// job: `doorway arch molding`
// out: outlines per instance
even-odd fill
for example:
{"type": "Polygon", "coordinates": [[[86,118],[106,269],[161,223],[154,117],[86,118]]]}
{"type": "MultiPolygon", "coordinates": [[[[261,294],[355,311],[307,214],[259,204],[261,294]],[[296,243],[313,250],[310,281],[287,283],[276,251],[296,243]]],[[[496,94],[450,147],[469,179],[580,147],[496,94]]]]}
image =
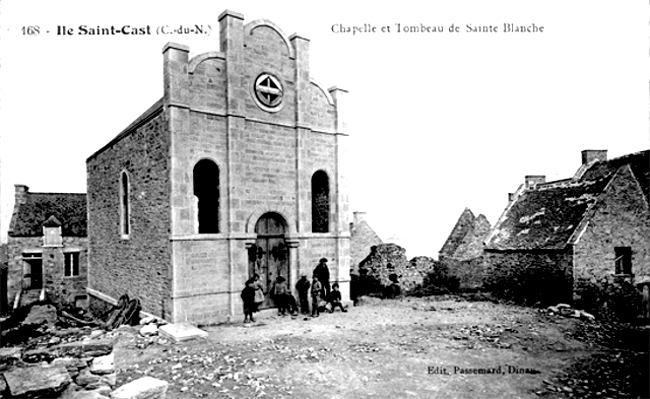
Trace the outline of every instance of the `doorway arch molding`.
{"type": "Polygon", "coordinates": [[[291,234],[297,234],[296,221],[292,214],[290,207],[282,207],[278,208],[272,207],[261,207],[254,210],[249,217],[246,223],[246,228],[245,232],[251,234],[255,234],[255,227],[257,222],[264,214],[269,213],[276,213],[282,217],[286,221],[287,227],[286,225],[287,230],[286,233],[291,234]]]}

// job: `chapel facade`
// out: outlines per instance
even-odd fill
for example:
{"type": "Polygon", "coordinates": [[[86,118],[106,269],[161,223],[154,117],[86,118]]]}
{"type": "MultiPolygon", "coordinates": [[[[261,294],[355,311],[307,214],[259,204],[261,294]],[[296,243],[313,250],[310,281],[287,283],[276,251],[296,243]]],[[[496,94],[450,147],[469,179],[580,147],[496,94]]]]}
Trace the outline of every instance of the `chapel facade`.
{"type": "Polygon", "coordinates": [[[89,260],[88,291],[92,302],[114,303],[124,293],[140,300],[144,311],[172,322],[218,323],[242,313],[240,292],[251,275],[259,273],[267,297],[264,306],[273,307],[270,291],[277,276],[286,277],[292,290],[301,274],[311,275],[320,258],[327,258],[332,282],[339,282],[344,301],[349,299],[350,241],[347,194],[344,177],[347,140],[346,111],[346,91],[335,87],[327,90],[309,75],[309,40],[295,34],[288,38],[279,27],[266,19],[245,23],[242,14],[226,10],[219,16],[220,50],[189,57],[189,47],[169,42],[163,49],[164,96],[119,135],[87,159],[89,260]]]}

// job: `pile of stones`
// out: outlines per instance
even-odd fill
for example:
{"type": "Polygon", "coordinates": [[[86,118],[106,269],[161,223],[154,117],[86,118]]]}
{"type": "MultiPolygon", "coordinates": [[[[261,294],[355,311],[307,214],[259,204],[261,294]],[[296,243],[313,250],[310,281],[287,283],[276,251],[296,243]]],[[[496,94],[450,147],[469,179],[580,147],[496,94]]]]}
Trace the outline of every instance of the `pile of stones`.
{"type": "Polygon", "coordinates": [[[47,304],[38,304],[30,308],[27,315],[13,329],[13,336],[18,337],[22,331],[26,331],[36,335],[27,340],[14,340],[9,342],[12,346],[0,348],[0,398],[52,398],[75,399],[99,399],[103,398],[126,399],[145,398],[149,399],[164,398],[168,383],[164,381],[147,378],[134,381],[116,389],[117,373],[114,362],[114,348],[119,332],[94,329],[88,326],[61,328],[55,308],[47,304]]]}
{"type": "Polygon", "coordinates": [[[43,346],[32,349],[25,349],[17,347],[0,348],[0,362],[7,371],[3,371],[0,386],[2,397],[36,397],[41,396],[56,397],[64,392],[94,391],[99,395],[107,396],[116,384],[117,377],[114,366],[113,338],[99,337],[103,332],[99,331],[95,335],[76,342],[67,342],[50,346],[43,346]]]}
{"type": "Polygon", "coordinates": [[[0,375],[0,398],[13,397],[77,399],[99,399],[103,398],[126,399],[145,398],[149,399],[164,398],[169,383],[164,381],[146,377],[131,382],[116,389],[117,375],[114,363],[114,349],[115,336],[110,333],[106,334],[101,331],[95,331],[82,340],[27,350],[19,347],[0,348],[0,364],[3,371],[0,375]]]}

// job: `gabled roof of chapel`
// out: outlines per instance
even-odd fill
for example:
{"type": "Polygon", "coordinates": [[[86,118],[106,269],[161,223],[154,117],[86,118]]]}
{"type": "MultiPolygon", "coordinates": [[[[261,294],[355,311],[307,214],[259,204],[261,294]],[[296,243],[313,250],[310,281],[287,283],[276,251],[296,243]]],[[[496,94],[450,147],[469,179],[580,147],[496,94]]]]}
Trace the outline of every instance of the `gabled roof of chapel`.
{"type": "Polygon", "coordinates": [[[146,123],[153,117],[158,114],[162,110],[164,102],[164,97],[162,97],[157,101],[114,138],[101,148],[87,158],[87,161],[90,160],[107,149],[111,147],[115,144],[135,131],[139,127],[146,123]]]}
{"type": "Polygon", "coordinates": [[[643,192],[646,203],[649,199],[650,151],[645,150],[606,161],[595,161],[573,178],[526,187],[518,194],[508,206],[490,235],[486,244],[486,249],[499,250],[523,250],[540,249],[549,250],[565,248],[581,223],[619,170],[628,166],[643,192]]]}

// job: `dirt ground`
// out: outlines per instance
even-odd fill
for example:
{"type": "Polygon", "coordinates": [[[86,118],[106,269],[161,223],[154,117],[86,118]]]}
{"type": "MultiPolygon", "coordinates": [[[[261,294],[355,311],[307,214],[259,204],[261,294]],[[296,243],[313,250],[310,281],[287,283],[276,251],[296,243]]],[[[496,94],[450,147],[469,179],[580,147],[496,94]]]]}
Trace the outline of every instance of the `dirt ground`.
{"type": "MultiPolygon", "coordinates": [[[[647,344],[636,348],[629,348],[630,338],[617,341],[598,323],[549,315],[543,311],[488,302],[470,302],[458,299],[413,298],[404,300],[377,301],[352,308],[347,313],[321,314],[319,318],[280,316],[271,313],[261,314],[253,324],[239,323],[204,327],[210,338],[175,344],[160,338],[142,338],[135,328],[121,328],[116,353],[119,385],[147,374],[170,382],[169,398],[463,398],[497,398],[642,397],[647,395],[647,344]]],[[[648,343],[647,330],[638,330],[633,342],[648,343]]]]}

